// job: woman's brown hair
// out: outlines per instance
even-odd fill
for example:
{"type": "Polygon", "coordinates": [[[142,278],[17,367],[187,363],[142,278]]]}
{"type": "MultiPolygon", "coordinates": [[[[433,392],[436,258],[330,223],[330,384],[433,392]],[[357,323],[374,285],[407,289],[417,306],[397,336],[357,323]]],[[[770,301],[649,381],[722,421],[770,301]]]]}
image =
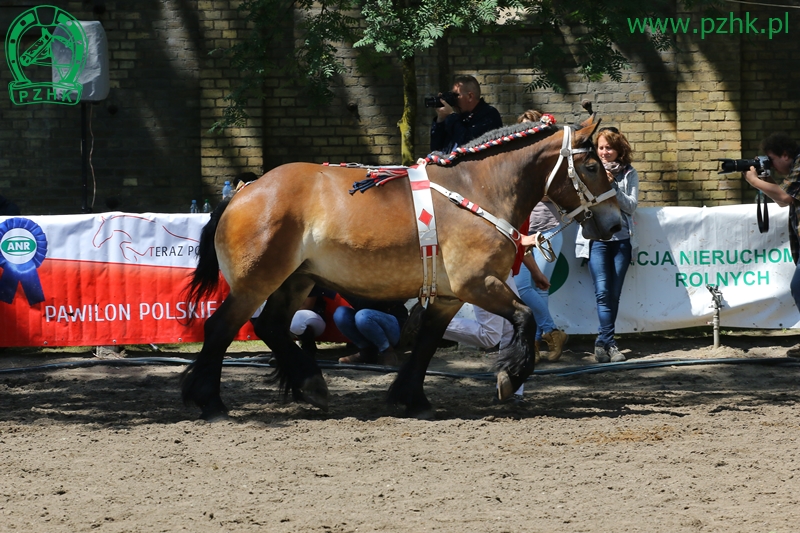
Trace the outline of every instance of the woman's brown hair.
{"type": "Polygon", "coordinates": [[[632,149],[624,135],[620,133],[618,129],[614,128],[603,128],[598,131],[596,144],[599,143],[599,138],[603,136],[610,147],[618,152],[617,161],[624,166],[630,165],[632,160],[632,149]]]}
{"type": "Polygon", "coordinates": [[[542,116],[542,112],[532,109],[528,109],[517,118],[517,123],[530,122],[539,122],[542,116]]]}

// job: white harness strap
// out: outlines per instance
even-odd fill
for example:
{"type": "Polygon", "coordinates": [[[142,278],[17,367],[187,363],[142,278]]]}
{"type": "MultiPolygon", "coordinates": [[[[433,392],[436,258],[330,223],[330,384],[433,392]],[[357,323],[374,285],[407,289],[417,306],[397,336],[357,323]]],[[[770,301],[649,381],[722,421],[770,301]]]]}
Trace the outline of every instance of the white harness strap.
{"type": "Polygon", "coordinates": [[[434,301],[437,291],[437,257],[439,249],[431,191],[431,184],[427,177],[426,166],[424,160],[415,168],[408,168],[408,176],[410,182],[420,245],[420,254],[423,265],[423,284],[420,289],[419,298],[421,305],[425,307],[434,301]],[[428,258],[431,258],[431,277],[429,285],[428,270],[428,258]]]}
{"type": "Polygon", "coordinates": [[[454,203],[478,216],[483,218],[495,226],[497,230],[511,240],[515,247],[519,246],[521,235],[517,229],[507,221],[496,217],[479,206],[468,200],[458,193],[449,190],[435,183],[431,183],[430,187],[446,197],[454,203]]]}
{"type": "Polygon", "coordinates": [[[437,257],[439,249],[431,191],[432,188],[459,206],[485,219],[491,223],[518,248],[521,236],[518,230],[505,220],[495,217],[461,195],[429,181],[426,170],[426,160],[420,159],[416,168],[412,167],[408,168],[408,175],[411,188],[420,245],[420,254],[423,264],[423,284],[420,289],[419,298],[420,302],[424,307],[433,302],[437,294],[437,257]],[[428,274],[428,258],[431,258],[431,271],[430,284],[428,274]]]}

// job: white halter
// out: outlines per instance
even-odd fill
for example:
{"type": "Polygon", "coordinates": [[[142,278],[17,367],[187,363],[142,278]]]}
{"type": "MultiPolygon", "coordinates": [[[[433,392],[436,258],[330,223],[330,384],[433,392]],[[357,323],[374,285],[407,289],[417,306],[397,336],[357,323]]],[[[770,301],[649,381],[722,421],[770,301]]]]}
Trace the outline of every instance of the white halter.
{"type": "Polygon", "coordinates": [[[556,174],[564,160],[566,158],[568,162],[568,175],[581,202],[580,206],[571,212],[568,213],[556,204],[562,214],[562,221],[568,224],[573,221],[574,217],[582,212],[586,212],[585,218],[591,218],[592,214],[590,208],[616,195],[616,190],[612,189],[596,197],[591,192],[579,178],[574,166],[573,154],[584,153],[590,152],[592,148],[572,148],[572,131],[570,126],[564,126],[564,132],[563,139],[558,161],[548,177],[544,189],[544,195],[547,195],[550,186],[556,174]]]}
{"type": "Polygon", "coordinates": [[[553,262],[557,259],[549,240],[568,225],[574,221],[574,217],[585,211],[585,219],[591,218],[592,214],[591,207],[616,195],[616,191],[612,189],[596,197],[591,192],[579,178],[574,167],[573,154],[590,152],[592,148],[584,148],[576,149],[572,148],[572,131],[569,126],[565,126],[562,144],[558,161],[548,177],[544,189],[544,195],[547,195],[550,186],[565,157],[568,162],[568,175],[581,202],[580,206],[568,214],[563,208],[554,202],[562,216],[563,225],[559,230],[546,238],[539,231],[535,235],[536,241],[534,245],[548,262],[553,262]]]}

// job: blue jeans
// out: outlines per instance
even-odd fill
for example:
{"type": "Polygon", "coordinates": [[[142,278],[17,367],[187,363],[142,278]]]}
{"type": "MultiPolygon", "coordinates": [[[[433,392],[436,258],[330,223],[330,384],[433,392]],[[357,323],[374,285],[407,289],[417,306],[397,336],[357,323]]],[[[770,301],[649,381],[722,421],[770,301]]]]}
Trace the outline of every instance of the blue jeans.
{"type": "MultiPolygon", "coordinates": [[[[551,332],[557,328],[549,312],[549,291],[537,288],[533,282],[530,270],[523,264],[514,279],[521,298],[532,311],[537,324],[536,339],[541,340],[543,334],[551,332]]],[[[551,263],[547,262],[539,251],[534,247],[532,253],[537,265],[544,275],[550,280],[555,267],[555,262],[551,263]]],[[[558,234],[551,241],[554,254],[558,257],[562,248],[563,234],[558,234]]],[[[542,233],[547,237],[558,229],[557,227],[542,233]]]]}
{"type": "Polygon", "coordinates": [[[541,297],[539,290],[534,285],[530,272],[526,266],[522,265],[518,274],[514,278],[516,284],[521,298],[526,305],[531,308],[536,322],[536,340],[541,340],[543,333],[548,333],[556,328],[553,320],[549,312],[547,301],[541,297]]]}
{"type": "Polygon", "coordinates": [[[624,279],[631,260],[632,249],[629,239],[617,241],[591,241],[590,248],[589,268],[594,283],[599,323],[599,332],[595,345],[607,348],[615,343],[614,338],[615,326],[624,279]]]}
{"type": "Polygon", "coordinates": [[[370,309],[364,309],[357,311],[350,307],[342,306],[335,310],[333,319],[337,327],[341,332],[361,349],[366,349],[370,347],[376,347],[380,353],[396,345],[400,337],[400,328],[397,318],[389,314],[370,309]]]}

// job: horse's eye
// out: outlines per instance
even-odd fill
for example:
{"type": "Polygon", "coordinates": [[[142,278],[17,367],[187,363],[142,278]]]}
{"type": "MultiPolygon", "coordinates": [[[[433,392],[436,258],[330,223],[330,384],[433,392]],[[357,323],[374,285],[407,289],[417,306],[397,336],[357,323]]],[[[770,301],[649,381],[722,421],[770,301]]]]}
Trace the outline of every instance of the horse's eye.
{"type": "Polygon", "coordinates": [[[586,165],[586,168],[588,171],[593,173],[597,171],[598,166],[594,163],[591,163],[586,165]]]}

